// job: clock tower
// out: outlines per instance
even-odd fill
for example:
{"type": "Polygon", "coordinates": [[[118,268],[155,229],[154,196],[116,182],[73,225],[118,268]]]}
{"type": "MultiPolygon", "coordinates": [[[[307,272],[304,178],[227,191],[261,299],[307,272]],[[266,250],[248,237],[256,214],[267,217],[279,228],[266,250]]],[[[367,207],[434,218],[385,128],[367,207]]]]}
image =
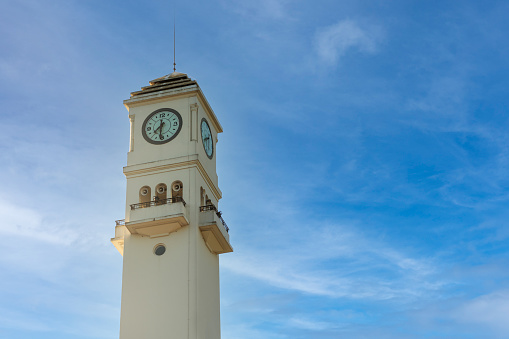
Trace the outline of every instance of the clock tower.
{"type": "Polygon", "coordinates": [[[149,85],[133,93],[124,103],[129,112],[130,126],[130,146],[124,172],[127,182],[125,219],[116,221],[115,236],[111,241],[123,257],[122,298],[121,304],[120,339],[163,338],[188,339],[220,339],[219,262],[218,255],[233,251],[229,241],[228,228],[217,208],[221,196],[216,171],[216,146],[222,127],[197,83],[185,74],[175,72],[166,76],[150,81],[149,85]]]}

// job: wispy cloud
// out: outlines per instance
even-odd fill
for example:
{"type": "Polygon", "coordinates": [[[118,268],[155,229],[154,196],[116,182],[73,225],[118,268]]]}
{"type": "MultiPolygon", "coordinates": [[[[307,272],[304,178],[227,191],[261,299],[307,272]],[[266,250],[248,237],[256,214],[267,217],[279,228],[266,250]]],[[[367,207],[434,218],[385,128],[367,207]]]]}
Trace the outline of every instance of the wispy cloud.
{"type": "MultiPolygon", "coordinates": [[[[359,299],[381,300],[395,298],[421,296],[442,287],[443,282],[427,279],[435,272],[429,262],[410,257],[404,254],[380,240],[368,238],[355,228],[336,224],[328,227],[310,226],[311,234],[302,234],[298,236],[292,236],[292,245],[286,244],[277,251],[277,255],[254,254],[249,249],[223,261],[225,267],[236,273],[254,278],[276,287],[308,294],[337,298],[341,297],[359,299]]],[[[281,234],[274,237],[273,247],[278,248],[277,240],[285,236],[281,234]]]]}
{"type": "Polygon", "coordinates": [[[471,300],[467,301],[452,312],[452,318],[462,323],[471,325],[474,324],[488,327],[500,335],[504,334],[506,337],[509,333],[509,322],[506,320],[509,313],[509,290],[500,290],[489,294],[483,295],[471,300]]]}
{"type": "Polygon", "coordinates": [[[58,244],[67,244],[73,241],[75,238],[70,231],[60,230],[54,225],[43,225],[43,216],[37,211],[26,207],[20,206],[4,200],[0,199],[0,234],[27,237],[35,239],[44,242],[58,244]]]}
{"type": "Polygon", "coordinates": [[[289,320],[289,325],[293,328],[300,328],[306,330],[318,331],[322,331],[328,329],[332,327],[337,327],[337,325],[332,324],[328,322],[319,321],[315,320],[302,318],[298,317],[294,317],[289,320]]]}
{"type": "Polygon", "coordinates": [[[351,50],[371,54],[375,52],[379,43],[380,35],[378,31],[373,27],[361,26],[358,22],[348,19],[337,22],[337,23],[330,26],[320,29],[315,36],[315,45],[317,53],[322,62],[330,66],[338,63],[339,59],[351,50]]]}
{"type": "Polygon", "coordinates": [[[482,294],[474,298],[463,297],[457,296],[453,298],[445,298],[439,301],[433,302],[428,301],[428,304],[408,311],[408,326],[412,326],[423,331],[428,328],[434,328],[437,333],[450,333],[447,337],[464,338],[508,338],[509,332],[509,325],[507,321],[507,315],[509,312],[509,290],[505,289],[499,289],[486,294],[482,294]],[[451,329],[456,329],[454,330],[455,335],[451,335],[451,329]]]}
{"type": "Polygon", "coordinates": [[[221,329],[221,337],[225,339],[235,339],[239,338],[248,339],[284,339],[288,338],[286,334],[276,332],[271,330],[255,328],[257,327],[253,324],[251,324],[247,321],[241,321],[243,322],[238,322],[226,327],[221,329]]]}

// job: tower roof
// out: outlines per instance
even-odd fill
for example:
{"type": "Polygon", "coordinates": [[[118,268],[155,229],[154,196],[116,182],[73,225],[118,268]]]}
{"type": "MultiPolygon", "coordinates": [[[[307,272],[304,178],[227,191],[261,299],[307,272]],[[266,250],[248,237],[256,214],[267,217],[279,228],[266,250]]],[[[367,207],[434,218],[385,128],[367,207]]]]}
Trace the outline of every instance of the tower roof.
{"type": "Polygon", "coordinates": [[[192,85],[198,86],[197,82],[189,78],[185,73],[174,72],[165,76],[149,81],[149,86],[142,87],[140,91],[136,91],[131,93],[131,97],[133,97],[150,93],[153,93],[166,90],[184,87],[192,85]]]}
{"type": "Polygon", "coordinates": [[[180,72],[175,72],[156,79],[149,81],[149,86],[142,87],[140,91],[131,92],[131,98],[124,101],[124,105],[129,109],[129,107],[149,102],[153,100],[160,100],[171,97],[179,93],[197,94],[197,96],[205,109],[216,129],[218,133],[224,132],[215,114],[209,104],[197,82],[188,77],[188,75],[180,72]]]}

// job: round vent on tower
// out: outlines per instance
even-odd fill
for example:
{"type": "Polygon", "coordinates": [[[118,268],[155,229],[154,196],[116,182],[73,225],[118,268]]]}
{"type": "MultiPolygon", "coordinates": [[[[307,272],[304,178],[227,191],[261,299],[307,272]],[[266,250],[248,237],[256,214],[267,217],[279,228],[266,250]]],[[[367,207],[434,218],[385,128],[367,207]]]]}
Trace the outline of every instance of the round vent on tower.
{"type": "Polygon", "coordinates": [[[155,255],[160,256],[164,254],[166,250],[166,248],[164,244],[159,244],[154,247],[154,253],[155,255]]]}

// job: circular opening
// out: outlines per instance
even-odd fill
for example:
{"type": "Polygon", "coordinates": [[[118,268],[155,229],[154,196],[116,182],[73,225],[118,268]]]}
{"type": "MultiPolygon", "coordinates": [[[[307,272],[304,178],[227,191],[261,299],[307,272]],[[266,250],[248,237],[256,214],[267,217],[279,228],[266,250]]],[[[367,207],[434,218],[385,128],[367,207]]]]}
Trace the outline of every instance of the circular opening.
{"type": "Polygon", "coordinates": [[[164,254],[166,250],[165,246],[161,244],[158,245],[157,244],[154,250],[155,255],[160,256],[164,254]]]}

